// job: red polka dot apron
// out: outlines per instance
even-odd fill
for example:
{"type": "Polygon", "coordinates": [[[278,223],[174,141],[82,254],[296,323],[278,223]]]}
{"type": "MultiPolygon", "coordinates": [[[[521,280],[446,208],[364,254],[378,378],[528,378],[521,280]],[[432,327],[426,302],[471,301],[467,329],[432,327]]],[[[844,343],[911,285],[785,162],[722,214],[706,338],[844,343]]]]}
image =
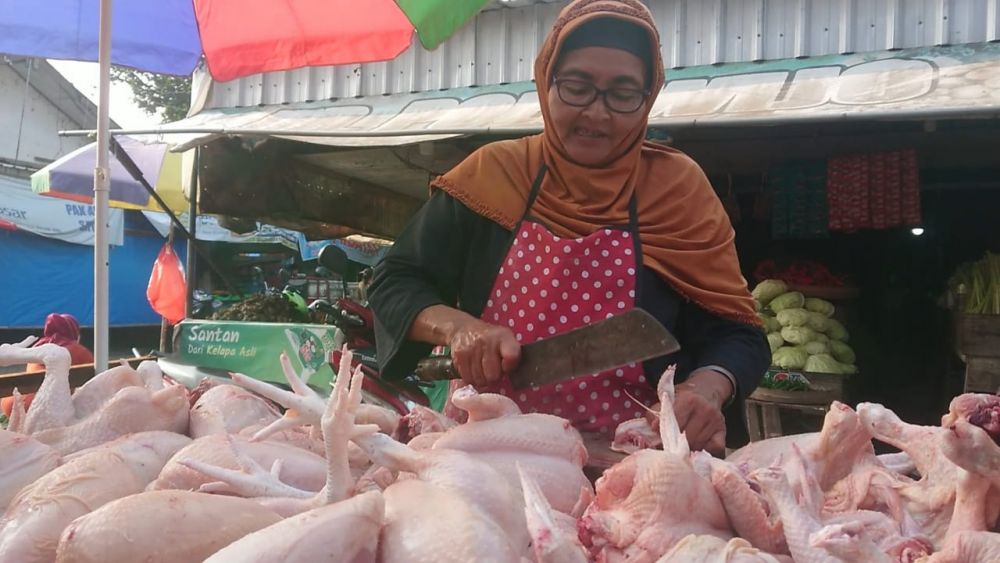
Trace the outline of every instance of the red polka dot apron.
{"type": "MultiPolygon", "coordinates": [[[[485,322],[508,327],[522,345],[571,330],[634,308],[637,300],[641,247],[638,239],[634,196],[629,205],[629,225],[603,227],[581,238],[560,238],[531,218],[529,213],[545,174],[544,167],[535,179],[524,215],[520,220],[508,251],[501,264],[481,317],[485,322]]],[[[567,418],[579,431],[612,434],[619,423],[643,415],[645,405],[655,403],[655,392],[646,381],[641,363],[548,385],[515,391],[507,380],[488,390],[510,396],[526,412],[543,412],[567,418]]]]}

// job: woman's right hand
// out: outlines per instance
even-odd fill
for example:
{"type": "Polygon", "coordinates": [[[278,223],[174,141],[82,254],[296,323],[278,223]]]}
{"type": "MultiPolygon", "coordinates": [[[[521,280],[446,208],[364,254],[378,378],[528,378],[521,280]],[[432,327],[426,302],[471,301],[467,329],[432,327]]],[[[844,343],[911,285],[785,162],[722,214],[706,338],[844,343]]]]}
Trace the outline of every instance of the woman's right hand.
{"type": "Polygon", "coordinates": [[[490,324],[478,319],[470,317],[467,321],[457,325],[449,340],[449,345],[454,366],[464,381],[477,387],[485,386],[496,383],[503,375],[511,372],[517,367],[521,356],[520,345],[514,335],[508,328],[490,324]]]}

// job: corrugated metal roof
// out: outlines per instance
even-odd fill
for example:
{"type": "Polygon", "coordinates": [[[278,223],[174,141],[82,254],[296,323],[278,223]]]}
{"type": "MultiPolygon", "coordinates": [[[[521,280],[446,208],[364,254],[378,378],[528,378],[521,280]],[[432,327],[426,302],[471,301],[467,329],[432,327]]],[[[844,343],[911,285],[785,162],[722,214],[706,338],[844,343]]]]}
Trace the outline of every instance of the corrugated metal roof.
{"type": "MultiPolygon", "coordinates": [[[[668,68],[907,48],[1000,40],[1000,0],[647,0],[661,31],[663,56],[668,68]]],[[[531,80],[534,56],[565,1],[497,0],[440,48],[429,52],[416,44],[394,61],[370,64],[312,68],[265,74],[213,85],[205,108],[280,104],[423,91],[531,80]]]]}

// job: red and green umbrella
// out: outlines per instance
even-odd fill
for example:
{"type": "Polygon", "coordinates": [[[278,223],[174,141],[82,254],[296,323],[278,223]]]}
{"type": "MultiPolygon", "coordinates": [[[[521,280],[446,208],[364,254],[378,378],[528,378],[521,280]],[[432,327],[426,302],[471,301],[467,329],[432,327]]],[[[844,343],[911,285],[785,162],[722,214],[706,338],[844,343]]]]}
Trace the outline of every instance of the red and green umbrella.
{"type": "Polygon", "coordinates": [[[254,74],[306,67],[392,60],[411,45],[414,28],[425,48],[435,48],[484,6],[488,0],[17,0],[0,0],[0,53],[25,56],[98,62],[100,79],[95,182],[94,323],[94,351],[96,365],[107,365],[108,335],[108,252],[106,227],[110,193],[108,96],[110,63],[157,73],[191,75],[203,56],[214,79],[224,81],[254,74]]]}

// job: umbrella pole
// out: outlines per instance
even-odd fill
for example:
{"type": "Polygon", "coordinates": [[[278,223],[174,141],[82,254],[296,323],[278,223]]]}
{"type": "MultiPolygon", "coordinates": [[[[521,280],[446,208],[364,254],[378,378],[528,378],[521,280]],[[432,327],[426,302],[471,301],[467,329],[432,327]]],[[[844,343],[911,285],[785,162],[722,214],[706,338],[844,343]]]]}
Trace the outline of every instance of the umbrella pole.
{"type": "Polygon", "coordinates": [[[107,370],[109,340],[108,311],[109,258],[108,229],[110,181],[109,170],[109,108],[112,0],[101,0],[99,15],[100,22],[99,35],[99,93],[97,135],[97,156],[94,183],[95,226],[94,249],[94,355],[95,368],[99,371],[107,370]]]}

